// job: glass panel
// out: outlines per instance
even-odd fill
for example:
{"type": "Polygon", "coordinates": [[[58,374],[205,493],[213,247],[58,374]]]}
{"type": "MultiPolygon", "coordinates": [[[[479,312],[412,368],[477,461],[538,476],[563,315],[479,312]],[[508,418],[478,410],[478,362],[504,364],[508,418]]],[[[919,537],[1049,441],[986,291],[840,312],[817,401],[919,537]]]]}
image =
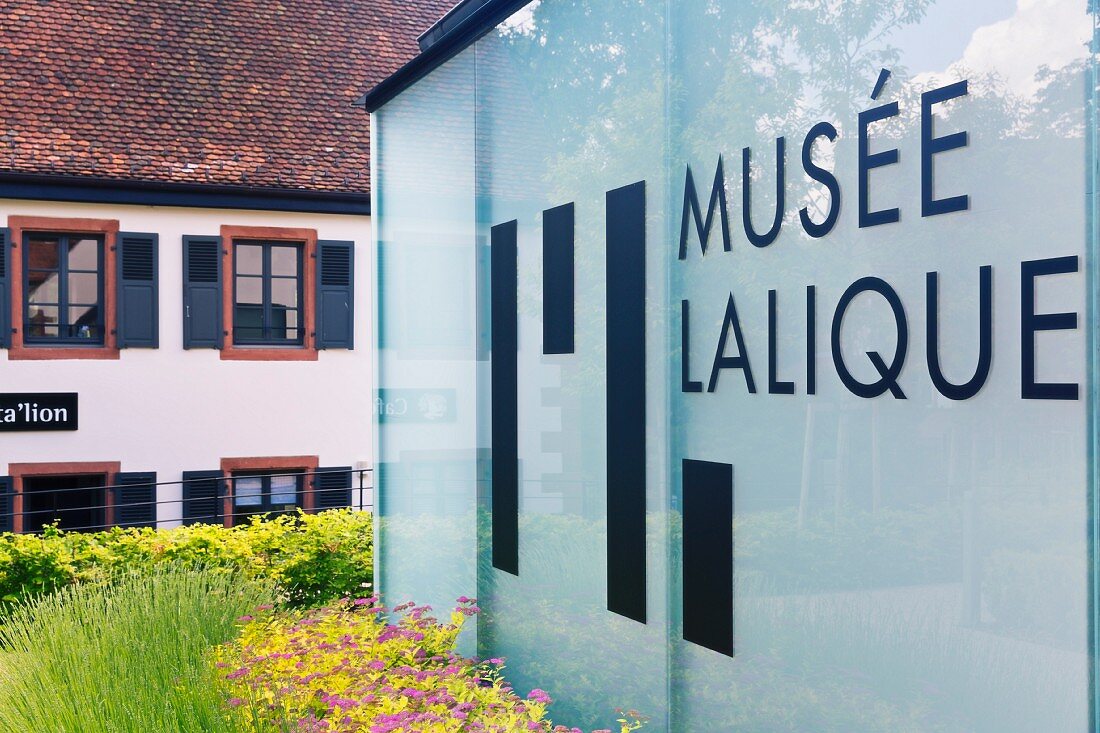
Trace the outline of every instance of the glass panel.
{"type": "Polygon", "coordinates": [[[28,302],[33,303],[59,304],[59,274],[41,271],[30,271],[28,275],[28,302]]]}
{"type": "Polygon", "coordinates": [[[58,332],[57,327],[59,315],[59,309],[55,306],[40,306],[36,305],[28,308],[28,313],[26,327],[26,335],[31,338],[57,336],[58,332]]]}
{"type": "Polygon", "coordinates": [[[263,279],[254,277],[236,277],[236,302],[240,304],[263,305],[263,279]]]}
{"type": "Polygon", "coordinates": [[[263,338],[263,307],[256,305],[236,305],[234,312],[234,330],[236,339],[255,340],[263,338]]]}
{"type": "Polygon", "coordinates": [[[299,257],[300,247],[296,246],[271,246],[271,274],[275,276],[295,276],[299,275],[299,257]]]}
{"type": "Polygon", "coordinates": [[[271,505],[276,506],[296,505],[297,501],[298,477],[294,476],[273,476],[270,478],[271,492],[271,505]]]}
{"type": "Polygon", "coordinates": [[[98,336],[98,328],[100,312],[98,306],[93,305],[73,306],[68,308],[68,323],[72,328],[72,335],[81,338],[86,338],[98,336]]]}
{"type": "Polygon", "coordinates": [[[99,271],[99,258],[100,244],[98,240],[89,238],[79,239],[69,236],[68,266],[70,270],[82,270],[99,271]]]}
{"type": "Polygon", "coordinates": [[[259,245],[246,245],[240,244],[235,247],[236,264],[236,274],[263,275],[262,257],[263,253],[263,247],[259,245]]]}
{"type": "Polygon", "coordinates": [[[69,273],[68,278],[67,302],[72,303],[97,303],[99,298],[99,275],[95,273],[69,273]]]}
{"type": "Polygon", "coordinates": [[[286,338],[290,340],[295,340],[299,339],[301,335],[298,328],[298,316],[299,312],[296,310],[285,310],[275,314],[277,319],[281,315],[285,321],[283,325],[285,329],[286,338]]]}
{"type": "Polygon", "coordinates": [[[49,237],[41,235],[32,235],[28,241],[27,262],[28,269],[59,270],[59,241],[57,237],[49,237]]]}
{"type": "Polygon", "coordinates": [[[234,482],[234,502],[236,506],[254,507],[258,507],[262,506],[262,485],[263,479],[260,477],[249,477],[247,478],[237,478],[234,482]]]}
{"type": "Polygon", "coordinates": [[[284,279],[276,278],[271,280],[271,301],[273,306],[280,306],[288,308],[293,308],[298,306],[298,279],[284,279]]]}
{"type": "Polygon", "coordinates": [[[459,593],[479,598],[479,656],[504,656],[520,694],[537,685],[553,694],[556,723],[617,730],[608,707],[632,707],[651,717],[645,733],[803,733],[807,731],[981,733],[1090,730],[1092,522],[1096,483],[1094,358],[1097,244],[1095,3],[1076,1],[656,2],[577,2],[533,3],[374,113],[373,194],[379,294],[378,372],[379,572],[386,593],[446,607],[459,593]],[[607,345],[644,335],[645,451],[645,515],[645,546],[629,554],[645,561],[646,625],[608,611],[610,531],[629,508],[606,503],[621,455],[608,455],[610,423],[629,406],[608,401],[607,345]],[[542,211],[575,203],[575,355],[543,354],[542,211]],[[508,395],[491,392],[491,229],[514,219],[518,243],[518,384],[508,395]],[[494,409],[515,400],[519,545],[519,576],[493,568],[492,498],[505,487],[489,459],[494,409]],[[644,252],[608,272],[608,191],[645,180],[644,252]],[[608,319],[608,285],[642,261],[645,267],[645,324],[608,319]],[[432,422],[410,407],[445,388],[460,396],[453,422],[432,422]],[[987,316],[995,354],[979,392],[956,399],[980,362],[987,316]],[[475,339],[447,338],[417,326],[439,322],[440,301],[475,339]],[[731,654],[700,643],[699,627],[736,641],[731,654]],[[964,81],[950,101],[921,95],[964,81]],[[875,108],[889,118],[865,127],[859,115],[875,108]],[[881,288],[843,303],[854,283],[881,288]],[[438,268],[441,249],[452,250],[454,267],[438,268]]]}

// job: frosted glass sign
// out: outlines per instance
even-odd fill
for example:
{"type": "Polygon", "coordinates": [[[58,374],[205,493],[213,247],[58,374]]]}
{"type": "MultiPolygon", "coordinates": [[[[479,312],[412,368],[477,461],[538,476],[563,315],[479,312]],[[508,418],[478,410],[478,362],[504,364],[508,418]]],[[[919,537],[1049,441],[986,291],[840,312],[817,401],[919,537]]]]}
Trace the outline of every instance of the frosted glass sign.
{"type": "Polygon", "coordinates": [[[477,596],[483,612],[466,649],[505,658],[518,688],[549,690],[556,723],[613,728],[615,706],[641,711],[654,731],[1021,733],[1094,730],[1092,563],[1094,466],[1095,114],[1094,14],[1078,0],[984,0],[967,4],[914,0],[826,3],[591,1],[532,2],[374,113],[375,209],[378,236],[380,405],[415,392],[455,395],[448,421],[379,419],[380,585],[391,601],[477,596]]]}

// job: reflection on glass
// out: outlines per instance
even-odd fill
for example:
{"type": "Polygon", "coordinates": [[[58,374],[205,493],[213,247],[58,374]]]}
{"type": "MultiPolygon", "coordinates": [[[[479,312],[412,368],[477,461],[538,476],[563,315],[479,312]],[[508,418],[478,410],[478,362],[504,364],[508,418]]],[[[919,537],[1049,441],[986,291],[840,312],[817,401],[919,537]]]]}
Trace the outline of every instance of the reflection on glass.
{"type": "Polygon", "coordinates": [[[271,274],[274,276],[297,276],[299,273],[299,255],[300,248],[296,246],[271,246],[271,274]]]}
{"type": "Polygon", "coordinates": [[[59,282],[58,274],[41,271],[31,271],[28,275],[28,298],[30,303],[41,304],[59,304],[58,286],[59,282]]]}
{"type": "Polygon", "coordinates": [[[271,484],[271,504],[275,506],[295,505],[297,501],[297,477],[293,476],[273,476],[270,478],[271,484]]]}
{"type": "Polygon", "coordinates": [[[280,278],[272,279],[271,286],[271,294],[272,304],[277,307],[282,306],[282,307],[291,308],[297,307],[298,301],[298,283],[297,279],[280,278]]]}
{"type": "Polygon", "coordinates": [[[99,267],[99,242],[95,239],[79,239],[69,236],[68,243],[68,269],[73,270],[97,271],[99,267]]]}
{"type": "Polygon", "coordinates": [[[235,247],[236,259],[236,271],[239,274],[258,275],[263,275],[263,248],[258,245],[247,245],[239,244],[235,247]]]}
{"type": "Polygon", "coordinates": [[[245,477],[235,479],[234,484],[234,501],[237,506],[242,506],[257,507],[262,505],[262,477],[245,477]]]}
{"type": "Polygon", "coordinates": [[[98,300],[99,288],[99,276],[95,273],[75,273],[71,272],[68,276],[68,285],[67,298],[69,303],[94,303],[98,300]]]}
{"type": "Polygon", "coordinates": [[[237,302],[243,304],[263,304],[263,279],[256,277],[242,277],[237,277],[236,296],[237,302]]]}
{"type": "Polygon", "coordinates": [[[55,237],[46,237],[38,235],[32,235],[28,242],[27,260],[29,269],[50,270],[59,270],[59,239],[55,237]]]}

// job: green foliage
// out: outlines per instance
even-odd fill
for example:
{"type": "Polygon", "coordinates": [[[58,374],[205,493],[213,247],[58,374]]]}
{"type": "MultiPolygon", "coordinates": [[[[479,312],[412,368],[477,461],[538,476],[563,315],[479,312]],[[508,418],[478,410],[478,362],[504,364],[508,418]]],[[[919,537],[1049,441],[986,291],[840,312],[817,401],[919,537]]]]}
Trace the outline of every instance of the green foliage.
{"type": "Polygon", "coordinates": [[[214,525],[195,525],[165,530],[146,528],[117,528],[92,534],[47,529],[42,535],[0,534],[0,611],[25,599],[74,584],[104,581],[121,570],[132,571],[169,563],[184,567],[219,569],[273,582],[287,605],[302,607],[321,604],[336,597],[361,595],[372,582],[373,564],[372,515],[348,510],[335,510],[314,514],[285,515],[262,521],[258,518],[245,525],[229,529],[214,525]]]}
{"type": "Polygon", "coordinates": [[[78,585],[14,606],[0,635],[0,728],[4,731],[49,731],[53,733],[175,733],[186,732],[234,733],[238,729],[211,661],[211,648],[232,639],[238,629],[237,618],[274,597],[271,588],[228,571],[186,570],[165,566],[148,573],[121,575],[105,583],[78,585]]]}
{"type": "MultiPolygon", "coordinates": [[[[580,729],[555,726],[545,717],[550,696],[535,688],[525,699],[516,695],[503,676],[503,660],[493,659],[480,663],[455,654],[455,644],[465,620],[478,611],[472,599],[459,598],[461,604],[444,623],[427,615],[429,608],[405,604],[392,610],[401,614],[396,623],[387,623],[377,597],[338,601],[322,609],[302,613],[264,612],[250,619],[238,640],[219,649],[219,668],[234,697],[229,701],[241,717],[242,730],[254,733],[305,731],[395,733],[534,732],[551,733],[581,733],[580,729]]],[[[641,729],[645,720],[635,712],[620,712],[618,723],[622,733],[641,729]]]]}

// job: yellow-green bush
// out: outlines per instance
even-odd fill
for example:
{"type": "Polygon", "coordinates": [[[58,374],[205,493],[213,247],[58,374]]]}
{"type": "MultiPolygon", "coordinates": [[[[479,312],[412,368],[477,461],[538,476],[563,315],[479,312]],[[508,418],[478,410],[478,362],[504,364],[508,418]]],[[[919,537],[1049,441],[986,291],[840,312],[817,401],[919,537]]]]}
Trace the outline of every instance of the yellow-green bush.
{"type": "MultiPolygon", "coordinates": [[[[386,622],[376,597],[341,601],[305,614],[264,612],[249,621],[238,640],[221,648],[218,662],[244,730],[260,733],[279,731],[324,731],[331,733],[463,733],[470,731],[509,733],[524,731],[582,733],[578,730],[552,726],[545,713],[551,698],[542,690],[534,690],[524,699],[515,694],[502,676],[500,659],[481,663],[456,656],[453,646],[465,620],[478,610],[467,598],[444,624],[426,615],[427,607],[398,606],[394,611],[404,613],[394,625],[386,622]]],[[[619,722],[624,732],[641,727],[637,716],[629,713],[619,722]]]]}
{"type": "Polygon", "coordinates": [[[99,582],[121,571],[141,570],[167,563],[184,567],[227,568],[248,577],[273,581],[288,606],[315,606],[341,596],[361,596],[372,581],[373,550],[372,515],[348,510],[334,510],[315,514],[285,515],[228,529],[217,525],[194,525],[164,530],[145,528],[118,528],[96,533],[70,533],[48,528],[42,535],[0,534],[0,610],[15,602],[76,583],[99,582]]]}

